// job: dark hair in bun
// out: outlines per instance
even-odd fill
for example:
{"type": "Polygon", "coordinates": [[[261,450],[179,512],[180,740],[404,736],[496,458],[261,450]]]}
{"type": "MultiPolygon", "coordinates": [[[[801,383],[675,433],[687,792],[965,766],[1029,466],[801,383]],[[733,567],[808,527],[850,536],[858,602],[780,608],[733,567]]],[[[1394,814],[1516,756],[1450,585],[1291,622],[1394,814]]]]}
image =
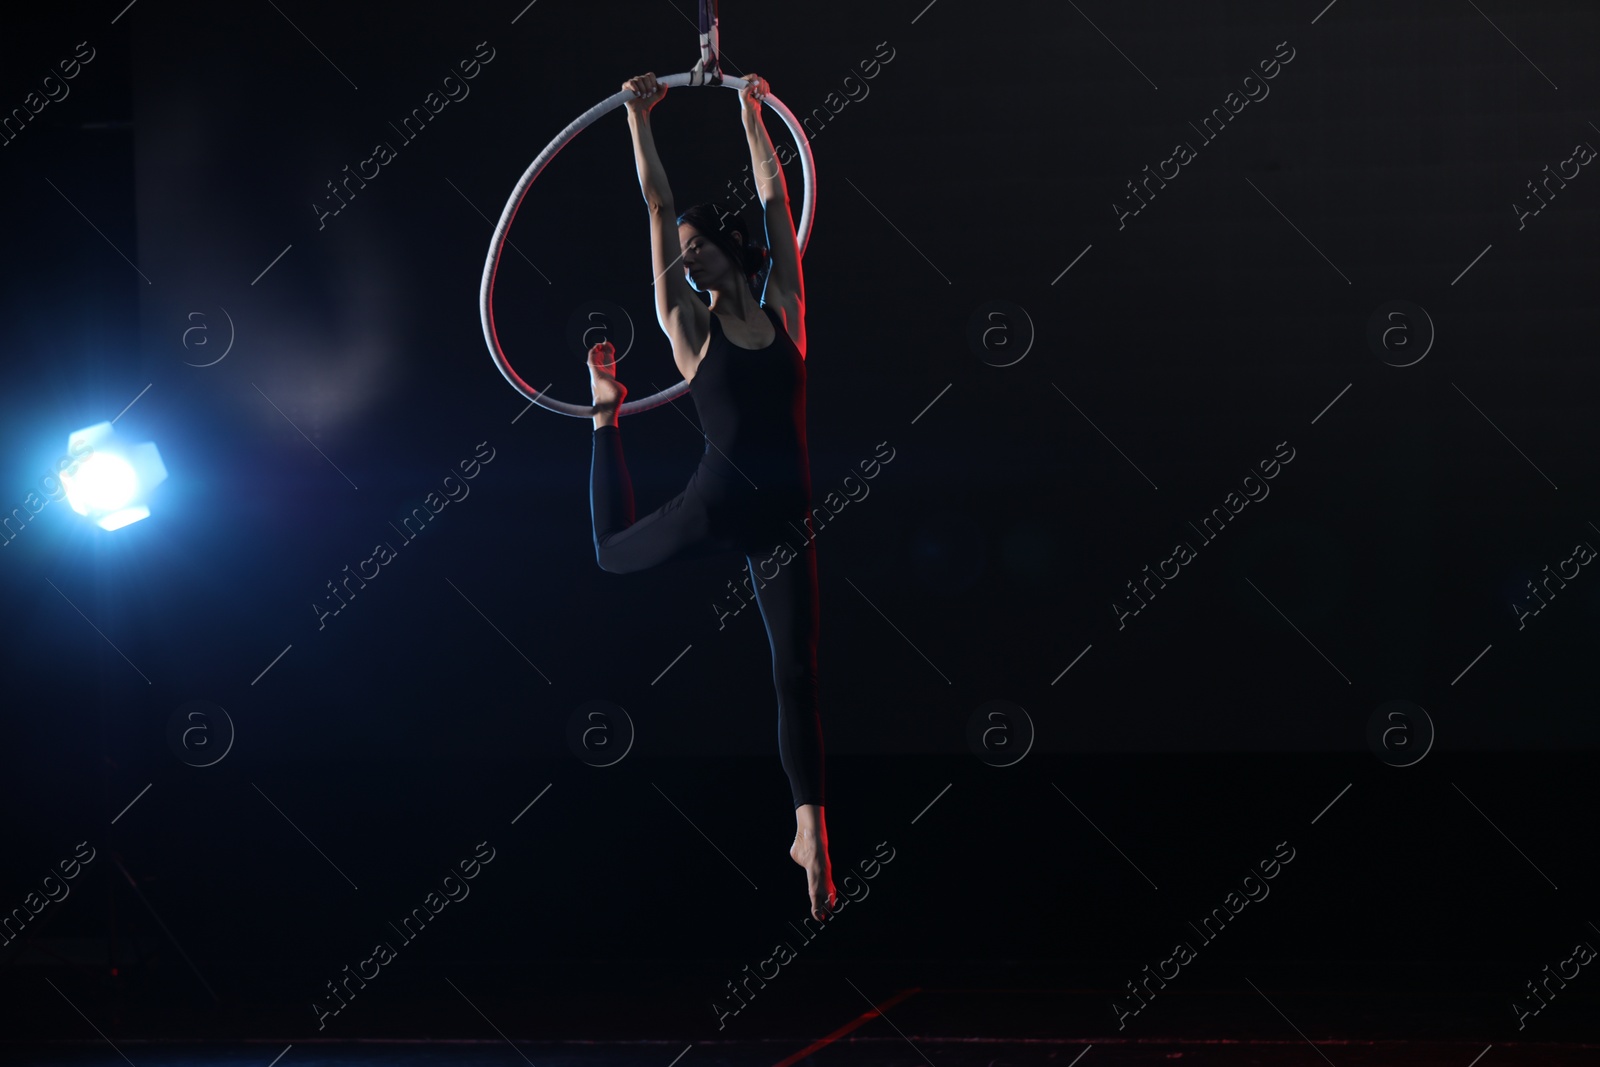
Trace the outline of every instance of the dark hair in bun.
{"type": "Polygon", "coordinates": [[[770,262],[769,250],[751,236],[750,229],[736,210],[729,210],[708,202],[689,207],[677,216],[677,224],[688,223],[719,248],[744,274],[754,296],[760,294],[758,277],[770,262]]]}

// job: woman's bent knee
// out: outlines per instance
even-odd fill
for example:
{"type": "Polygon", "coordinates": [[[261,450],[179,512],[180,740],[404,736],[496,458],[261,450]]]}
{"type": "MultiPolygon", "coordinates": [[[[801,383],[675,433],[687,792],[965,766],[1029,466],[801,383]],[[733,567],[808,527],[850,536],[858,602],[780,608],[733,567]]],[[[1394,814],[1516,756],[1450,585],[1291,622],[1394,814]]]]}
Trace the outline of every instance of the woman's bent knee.
{"type": "Polygon", "coordinates": [[[601,545],[596,545],[596,561],[599,568],[608,573],[618,574],[626,573],[627,569],[624,565],[618,554],[601,545]]]}

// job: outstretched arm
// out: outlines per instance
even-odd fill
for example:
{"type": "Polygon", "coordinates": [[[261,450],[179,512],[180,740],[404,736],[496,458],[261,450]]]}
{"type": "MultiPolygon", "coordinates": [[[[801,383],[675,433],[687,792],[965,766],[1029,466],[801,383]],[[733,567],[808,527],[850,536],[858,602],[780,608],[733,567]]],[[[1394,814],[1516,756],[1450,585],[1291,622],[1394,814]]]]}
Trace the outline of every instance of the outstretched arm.
{"type": "Polygon", "coordinates": [[[697,312],[704,313],[704,307],[695,296],[678,264],[683,255],[679,241],[673,197],[654,142],[648,112],[665,94],[667,88],[658,85],[652,73],[627,80],[623,87],[638,93],[638,99],[628,101],[626,105],[641,190],[650,213],[652,260],[658,323],[672,342],[675,354],[698,351],[699,345],[694,341],[703,334],[703,329],[697,329],[697,312]]]}
{"type": "Polygon", "coordinates": [[[785,295],[792,295],[798,305],[804,306],[803,280],[794,225],[792,221],[785,179],[771,140],[761,116],[760,99],[767,93],[766,81],[752,72],[745,77],[752,83],[741,92],[742,115],[759,196],[762,201],[768,247],[773,258],[767,284],[785,295]]]}

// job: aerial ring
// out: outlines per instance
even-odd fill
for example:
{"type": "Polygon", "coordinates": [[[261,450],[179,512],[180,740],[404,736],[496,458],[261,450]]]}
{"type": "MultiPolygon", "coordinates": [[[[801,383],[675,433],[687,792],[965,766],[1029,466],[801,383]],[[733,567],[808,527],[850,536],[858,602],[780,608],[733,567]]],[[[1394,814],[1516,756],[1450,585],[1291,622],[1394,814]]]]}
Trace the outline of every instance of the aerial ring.
{"type": "MultiPolygon", "coordinates": [[[[504,207],[491,241],[480,286],[480,311],[485,340],[495,364],[509,383],[526,399],[552,411],[585,419],[597,414],[594,405],[562,402],[529,385],[511,366],[499,342],[493,316],[493,291],[499,263],[514,216],[529,188],[551,159],[584,129],[605,114],[637,96],[630,90],[621,90],[589,109],[556,135],[524,173],[504,207]]],[[[797,235],[797,256],[803,259],[813,223],[816,187],[814,164],[808,139],[795,115],[777,98],[767,93],[760,101],[773,107],[793,135],[800,150],[804,189],[802,212],[797,235]]],[[[657,393],[621,404],[618,415],[643,411],[672,401],[688,391],[690,382],[685,380],[657,393]]],[[[672,87],[697,84],[692,71],[656,79],[661,86],[672,87]]],[[[747,84],[743,78],[724,78],[720,84],[741,91],[747,84]]]]}

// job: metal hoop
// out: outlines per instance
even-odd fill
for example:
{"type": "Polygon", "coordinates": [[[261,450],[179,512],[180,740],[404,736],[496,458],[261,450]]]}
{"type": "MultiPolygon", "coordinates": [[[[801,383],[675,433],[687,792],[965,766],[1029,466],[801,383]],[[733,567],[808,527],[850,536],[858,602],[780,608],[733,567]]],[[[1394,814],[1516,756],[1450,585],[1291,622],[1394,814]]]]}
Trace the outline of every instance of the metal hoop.
{"type": "MultiPolygon", "coordinates": [[[[511,366],[500,345],[493,317],[493,288],[502,254],[512,221],[529,188],[552,158],[584,129],[610,111],[636,96],[624,89],[593,106],[561,131],[545,148],[524,173],[507,201],[493,235],[480,286],[480,312],[486,343],[496,365],[508,382],[525,398],[546,409],[575,417],[588,418],[597,413],[593,405],[561,402],[530,386],[511,366]]],[[[797,236],[797,256],[803,259],[814,217],[816,182],[811,148],[801,125],[790,110],[774,96],[765,95],[761,103],[773,106],[799,145],[804,187],[803,209],[797,236]]],[[[669,87],[702,84],[717,84],[740,91],[748,84],[743,78],[721,78],[718,71],[713,81],[706,80],[704,70],[697,64],[697,70],[659,78],[657,83],[669,87]]],[[[618,410],[619,416],[647,410],[673,401],[690,389],[687,379],[650,396],[625,402],[618,410]]]]}

